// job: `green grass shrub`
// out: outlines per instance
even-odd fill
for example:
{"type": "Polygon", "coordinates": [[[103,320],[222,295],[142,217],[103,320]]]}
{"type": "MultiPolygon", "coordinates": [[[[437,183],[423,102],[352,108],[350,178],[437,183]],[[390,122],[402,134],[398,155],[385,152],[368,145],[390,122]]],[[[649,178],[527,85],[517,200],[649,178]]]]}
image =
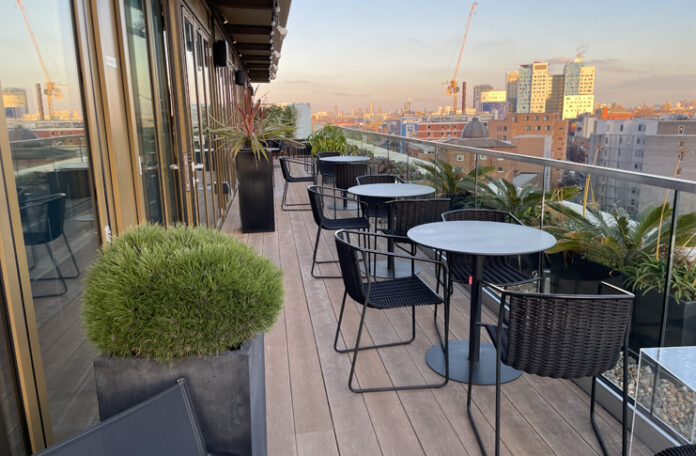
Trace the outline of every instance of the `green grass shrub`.
{"type": "Polygon", "coordinates": [[[247,338],[270,329],[282,308],[283,298],[282,272],[269,260],[233,238],[210,229],[177,226],[166,229],[158,225],[143,225],[127,231],[102,248],[88,273],[83,298],[82,316],[88,338],[102,353],[120,357],[134,356],[165,361],[191,356],[205,356],[240,347],[247,338]]]}

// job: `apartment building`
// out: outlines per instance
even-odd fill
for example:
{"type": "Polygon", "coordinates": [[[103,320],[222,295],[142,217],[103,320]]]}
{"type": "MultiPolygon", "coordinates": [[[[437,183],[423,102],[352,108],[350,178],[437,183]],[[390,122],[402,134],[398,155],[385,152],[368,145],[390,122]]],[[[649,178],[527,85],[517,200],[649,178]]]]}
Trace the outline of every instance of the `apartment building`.
{"type": "Polygon", "coordinates": [[[518,113],[510,114],[505,120],[490,120],[488,123],[488,129],[490,137],[496,139],[506,141],[510,141],[515,137],[531,135],[540,136],[547,136],[551,138],[551,157],[555,159],[564,160],[565,156],[568,136],[568,122],[561,119],[560,113],[523,114],[518,113]]]}

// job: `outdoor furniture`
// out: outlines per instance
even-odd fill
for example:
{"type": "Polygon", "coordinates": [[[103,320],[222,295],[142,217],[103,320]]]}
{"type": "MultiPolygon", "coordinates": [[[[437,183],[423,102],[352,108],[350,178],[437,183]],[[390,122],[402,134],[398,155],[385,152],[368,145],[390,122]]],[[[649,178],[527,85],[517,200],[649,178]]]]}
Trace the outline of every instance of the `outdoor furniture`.
{"type": "Polygon", "coordinates": [[[290,169],[290,164],[294,163],[299,164],[303,163],[287,157],[280,157],[279,160],[283,177],[285,181],[281,205],[281,209],[287,211],[305,211],[310,210],[309,203],[287,203],[286,200],[289,183],[294,182],[313,182],[314,178],[313,176],[292,176],[290,169]],[[291,207],[304,206],[304,208],[293,208],[291,207]]]}
{"type": "MultiPolygon", "coordinates": [[[[385,201],[383,198],[373,197],[361,197],[360,200],[365,201],[368,205],[368,216],[374,219],[375,227],[377,226],[377,219],[388,217],[388,212],[386,206],[384,205],[385,201]]],[[[358,185],[362,185],[386,183],[404,183],[403,179],[397,176],[386,174],[367,174],[369,175],[359,176],[356,180],[358,185]]]]}
{"type": "MultiPolygon", "coordinates": [[[[473,256],[472,262],[473,266],[471,278],[469,341],[451,341],[450,346],[450,379],[466,383],[469,378],[469,368],[473,365],[473,383],[478,384],[495,384],[495,348],[490,344],[480,342],[481,297],[480,286],[484,272],[484,258],[491,256],[512,256],[543,251],[553,246],[556,241],[552,235],[537,229],[515,224],[477,221],[454,221],[424,224],[410,229],[407,234],[412,241],[427,247],[446,253],[449,261],[452,254],[465,254],[473,256]]],[[[432,348],[425,358],[432,369],[444,376],[444,361],[441,351],[432,348]]],[[[503,369],[502,383],[514,380],[520,376],[521,372],[505,365],[503,369]]],[[[452,270],[445,269],[449,275],[446,279],[447,295],[452,293],[452,270]]]]}
{"type": "MultiPolygon", "coordinates": [[[[416,306],[429,305],[437,306],[444,303],[445,332],[443,341],[441,336],[439,346],[447,360],[449,325],[449,301],[446,297],[444,300],[416,275],[394,279],[378,281],[365,272],[374,255],[403,258],[412,261],[427,262],[443,268],[441,261],[369,249],[355,245],[354,241],[361,237],[368,237],[388,238],[392,236],[365,232],[342,230],[335,233],[336,247],[345,288],[334,341],[334,348],[338,353],[353,353],[348,383],[350,390],[354,392],[370,392],[443,387],[448,381],[447,375],[442,382],[433,384],[409,385],[355,388],[352,384],[359,351],[363,350],[409,344],[415,339],[416,329],[415,310],[416,306]],[[387,310],[399,308],[411,308],[412,332],[410,339],[401,341],[365,346],[359,346],[368,307],[377,310],[387,310]],[[363,306],[354,347],[339,349],[338,344],[347,296],[363,306]],[[360,268],[360,262],[364,267],[360,268]]],[[[445,371],[449,369],[445,362],[445,371]]]]}
{"type": "MultiPolygon", "coordinates": [[[[510,265],[510,257],[490,256],[484,259],[484,266],[482,279],[484,282],[505,285],[527,282],[534,279],[521,271],[519,265],[517,267],[510,265]]],[[[485,209],[460,209],[444,212],[442,216],[442,221],[461,221],[466,220],[508,223],[523,225],[515,216],[508,212],[504,211],[485,209]]],[[[447,258],[453,281],[469,285],[473,270],[473,258],[469,255],[451,253],[447,258]]]]}
{"type": "MultiPolygon", "coordinates": [[[[388,211],[389,218],[387,234],[394,236],[394,241],[400,243],[404,242],[410,244],[412,256],[416,254],[416,246],[407,236],[408,230],[416,226],[440,220],[442,213],[448,211],[450,202],[449,198],[431,198],[429,199],[412,199],[387,201],[385,205],[388,211]]],[[[414,262],[411,263],[411,274],[416,273],[414,262]]],[[[440,270],[436,267],[436,277],[440,277],[440,270]]],[[[437,291],[439,291],[439,279],[437,291]]]]}
{"type": "Polygon", "coordinates": [[[317,158],[317,163],[318,173],[322,178],[322,185],[324,185],[328,182],[333,183],[333,178],[334,164],[321,158],[336,157],[340,156],[340,152],[319,152],[316,154],[317,158]]]}
{"type": "MultiPolygon", "coordinates": [[[[590,411],[590,420],[604,455],[609,455],[594,418],[596,377],[615,366],[622,352],[624,366],[628,366],[628,347],[631,315],[635,298],[633,294],[602,281],[600,288],[607,287],[613,294],[574,295],[513,291],[490,284],[486,284],[501,297],[497,324],[483,324],[496,348],[496,383],[495,456],[499,455],[500,445],[501,364],[532,374],[544,377],[570,379],[592,376],[590,411]]],[[[627,390],[628,370],[623,369],[622,412],[622,455],[627,455],[628,409],[627,390]]],[[[472,376],[473,369],[470,369],[467,402],[467,411],[482,452],[486,452],[471,412],[472,376]]]]}
{"type": "Polygon", "coordinates": [[[684,446],[674,447],[666,449],[656,454],[655,456],[696,456],[696,445],[686,445],[684,446]]]}
{"type": "MultiPolygon", "coordinates": [[[[379,198],[385,201],[406,198],[423,197],[435,193],[435,188],[426,185],[414,184],[386,183],[377,183],[375,184],[358,185],[349,188],[348,192],[362,199],[366,197],[379,198]]],[[[394,257],[387,257],[387,260],[377,261],[376,268],[372,271],[378,277],[406,277],[411,275],[411,267],[409,263],[401,261],[394,261],[394,257]]],[[[388,238],[388,251],[393,252],[394,243],[392,238],[388,238]]]]}
{"type": "MultiPolygon", "coordinates": [[[[369,166],[361,161],[350,160],[348,161],[343,160],[334,164],[334,186],[344,192],[349,188],[355,186],[357,177],[369,172],[369,166]]],[[[334,209],[345,210],[356,210],[356,205],[348,206],[344,199],[342,208],[334,207],[334,209]]],[[[368,158],[366,157],[359,157],[343,156],[341,157],[333,157],[325,160],[356,158],[368,158]]]]}
{"type": "Polygon", "coordinates": [[[27,200],[20,207],[20,213],[25,246],[44,245],[56,272],[56,276],[32,278],[31,281],[40,281],[59,280],[63,288],[62,292],[39,295],[34,295],[33,298],[41,298],[63,296],[68,290],[66,279],[76,279],[80,274],[79,267],[64,231],[65,209],[66,196],[63,192],[27,200]],[[76,272],[76,275],[66,275],[61,272],[59,265],[54,255],[51,243],[59,237],[63,238],[76,272]]]}
{"type": "Polygon", "coordinates": [[[336,194],[341,191],[332,187],[325,187],[316,185],[308,186],[309,199],[315,223],[316,223],[318,228],[314,247],[311,273],[314,278],[340,278],[343,276],[326,276],[316,275],[314,271],[316,264],[338,263],[338,260],[317,260],[317,255],[321,231],[322,229],[331,230],[347,229],[356,230],[369,230],[369,221],[365,213],[365,204],[351,198],[336,194]],[[358,215],[354,217],[336,218],[335,213],[333,218],[327,216],[324,207],[324,200],[327,198],[337,200],[346,200],[360,204],[359,207],[358,215]]]}
{"type": "Polygon", "coordinates": [[[181,378],[173,386],[159,394],[102,422],[71,438],[39,452],[36,456],[72,456],[79,455],[102,456],[193,456],[197,455],[204,456],[212,455],[207,452],[205,444],[187,387],[185,379],[181,378]]]}

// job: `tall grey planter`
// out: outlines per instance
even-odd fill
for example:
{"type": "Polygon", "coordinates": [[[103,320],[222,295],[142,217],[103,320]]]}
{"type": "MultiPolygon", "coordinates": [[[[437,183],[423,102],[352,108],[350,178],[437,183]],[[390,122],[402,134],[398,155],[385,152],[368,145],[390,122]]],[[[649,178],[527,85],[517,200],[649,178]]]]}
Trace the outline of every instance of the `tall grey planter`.
{"type": "Polygon", "coordinates": [[[102,421],[172,386],[177,378],[186,377],[208,451],[231,453],[246,456],[263,456],[267,455],[266,438],[264,346],[263,333],[252,339],[248,340],[239,350],[224,352],[217,356],[199,357],[176,361],[172,364],[136,358],[119,358],[100,356],[95,360],[94,365],[100,416],[102,421]]]}

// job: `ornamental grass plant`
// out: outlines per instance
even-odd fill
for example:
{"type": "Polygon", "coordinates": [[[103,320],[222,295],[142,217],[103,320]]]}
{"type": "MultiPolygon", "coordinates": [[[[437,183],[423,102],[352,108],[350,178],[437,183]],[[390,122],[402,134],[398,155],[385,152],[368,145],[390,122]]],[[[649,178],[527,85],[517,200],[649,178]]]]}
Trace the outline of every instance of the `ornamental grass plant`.
{"type": "Polygon", "coordinates": [[[282,308],[283,298],[282,272],[269,260],[234,238],[206,228],[178,226],[168,228],[149,224],[128,230],[100,249],[98,256],[88,272],[83,297],[82,316],[88,339],[104,354],[120,357],[139,357],[168,362],[185,357],[214,355],[227,350],[239,348],[247,339],[270,329],[282,308]]]}

